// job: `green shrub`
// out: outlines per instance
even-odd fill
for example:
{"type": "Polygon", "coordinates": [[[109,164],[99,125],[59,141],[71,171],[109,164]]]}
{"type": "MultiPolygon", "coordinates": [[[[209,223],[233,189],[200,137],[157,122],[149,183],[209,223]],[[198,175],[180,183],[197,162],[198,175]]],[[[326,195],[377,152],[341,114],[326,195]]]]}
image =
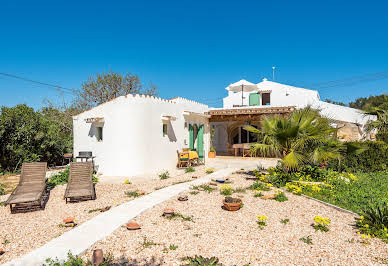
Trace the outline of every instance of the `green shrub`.
{"type": "Polygon", "coordinates": [[[169,172],[167,171],[164,172],[160,174],[159,175],[160,179],[162,180],[170,178],[169,172]]]}
{"type": "Polygon", "coordinates": [[[248,189],[253,190],[257,190],[268,191],[271,189],[263,183],[259,182],[256,182],[252,184],[248,189]]]}
{"type": "Polygon", "coordinates": [[[68,181],[70,170],[68,166],[66,169],[50,177],[47,182],[47,187],[50,189],[54,188],[55,186],[60,185],[67,184],[68,182],[68,181]]]}
{"type": "MultiPolygon", "coordinates": [[[[58,259],[54,259],[48,258],[47,257],[46,262],[43,266],[87,266],[92,265],[92,262],[88,260],[86,261],[79,257],[74,255],[70,252],[69,251],[67,260],[63,262],[58,259]]],[[[106,257],[105,255],[103,261],[100,265],[101,266],[108,266],[113,264],[113,257],[109,252],[106,257]]]]}
{"type": "Polygon", "coordinates": [[[288,200],[288,199],[285,194],[284,192],[279,192],[273,200],[280,202],[283,202],[288,200]]]}
{"type": "Polygon", "coordinates": [[[383,171],[388,170],[388,144],[380,141],[368,141],[364,142],[352,142],[359,145],[360,145],[366,149],[366,150],[359,154],[349,154],[344,156],[340,161],[336,160],[329,161],[328,168],[330,168],[339,171],[358,172],[356,171],[366,172],[370,172],[383,171]]]}
{"type": "Polygon", "coordinates": [[[388,204],[385,202],[379,203],[374,205],[372,204],[367,208],[362,211],[362,215],[357,221],[357,225],[362,233],[370,236],[370,235],[384,239],[388,244],[388,204]]]}
{"type": "Polygon", "coordinates": [[[195,171],[194,167],[191,166],[185,169],[185,173],[195,172],[195,171]]]}
{"type": "Polygon", "coordinates": [[[182,260],[187,262],[186,266],[219,266],[223,264],[219,263],[219,259],[216,257],[214,257],[208,258],[196,255],[193,257],[186,257],[182,259],[182,260]]]}

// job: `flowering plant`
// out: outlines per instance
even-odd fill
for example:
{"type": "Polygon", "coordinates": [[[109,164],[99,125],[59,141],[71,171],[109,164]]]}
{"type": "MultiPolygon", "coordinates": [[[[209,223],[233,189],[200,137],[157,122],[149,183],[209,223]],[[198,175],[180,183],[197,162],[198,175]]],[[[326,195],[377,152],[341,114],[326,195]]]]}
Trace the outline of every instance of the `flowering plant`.
{"type": "Polygon", "coordinates": [[[319,216],[315,216],[314,221],[314,222],[313,226],[315,230],[319,230],[325,232],[329,231],[329,227],[328,226],[330,225],[331,221],[329,218],[324,218],[319,216]]]}
{"type": "Polygon", "coordinates": [[[220,192],[223,195],[231,195],[233,192],[233,190],[231,186],[226,184],[227,185],[221,185],[220,192]]]}
{"type": "Polygon", "coordinates": [[[258,224],[260,229],[262,230],[266,225],[267,227],[267,223],[268,217],[263,215],[258,215],[257,218],[258,219],[257,224],[258,224]]]}

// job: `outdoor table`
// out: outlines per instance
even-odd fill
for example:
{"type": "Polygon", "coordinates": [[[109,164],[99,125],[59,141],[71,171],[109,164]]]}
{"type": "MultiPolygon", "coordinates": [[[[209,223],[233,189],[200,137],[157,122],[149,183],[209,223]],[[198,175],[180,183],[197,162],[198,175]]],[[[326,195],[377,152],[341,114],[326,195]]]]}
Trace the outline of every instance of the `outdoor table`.
{"type": "Polygon", "coordinates": [[[242,155],[244,156],[242,157],[245,157],[244,150],[249,150],[251,146],[251,144],[249,143],[239,143],[237,144],[233,144],[232,146],[234,150],[234,156],[237,156],[238,154],[239,149],[242,149],[243,151],[242,155]]]}

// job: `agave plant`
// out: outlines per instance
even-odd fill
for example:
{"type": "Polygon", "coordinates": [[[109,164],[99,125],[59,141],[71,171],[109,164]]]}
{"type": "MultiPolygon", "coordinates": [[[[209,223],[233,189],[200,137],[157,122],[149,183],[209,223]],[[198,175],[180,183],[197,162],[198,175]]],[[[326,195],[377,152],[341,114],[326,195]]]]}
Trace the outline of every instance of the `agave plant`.
{"type": "Polygon", "coordinates": [[[378,204],[374,206],[372,206],[367,209],[363,211],[363,217],[364,223],[368,224],[369,226],[379,230],[386,228],[388,228],[388,206],[386,202],[378,204]]]}
{"type": "Polygon", "coordinates": [[[223,266],[221,265],[223,264],[219,263],[219,259],[216,257],[207,258],[200,256],[196,255],[193,257],[187,257],[183,259],[189,263],[187,264],[185,265],[187,266],[223,266]]]}

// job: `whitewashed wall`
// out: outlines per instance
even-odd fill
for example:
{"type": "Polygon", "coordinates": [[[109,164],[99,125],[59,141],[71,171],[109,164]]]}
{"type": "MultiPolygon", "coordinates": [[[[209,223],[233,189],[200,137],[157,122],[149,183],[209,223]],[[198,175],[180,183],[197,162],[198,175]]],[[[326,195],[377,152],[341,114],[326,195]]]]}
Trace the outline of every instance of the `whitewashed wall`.
{"type": "Polygon", "coordinates": [[[188,129],[184,127],[185,122],[192,123],[205,124],[204,141],[204,147],[206,159],[209,148],[209,126],[206,118],[194,115],[184,116],[184,111],[203,113],[208,107],[202,104],[180,98],[170,101],[148,96],[138,95],[128,95],[119,97],[111,101],[98,106],[77,116],[73,117],[74,131],[74,152],[75,156],[81,151],[92,151],[98,168],[98,173],[108,176],[128,176],[161,171],[175,167],[177,160],[177,150],[187,147],[189,142],[188,129]],[[85,118],[104,117],[103,136],[103,141],[97,142],[95,135],[95,129],[93,124],[85,122],[85,118]],[[163,123],[162,115],[174,116],[177,120],[170,120],[168,124],[168,135],[163,138],[162,127],[163,123]]]}

